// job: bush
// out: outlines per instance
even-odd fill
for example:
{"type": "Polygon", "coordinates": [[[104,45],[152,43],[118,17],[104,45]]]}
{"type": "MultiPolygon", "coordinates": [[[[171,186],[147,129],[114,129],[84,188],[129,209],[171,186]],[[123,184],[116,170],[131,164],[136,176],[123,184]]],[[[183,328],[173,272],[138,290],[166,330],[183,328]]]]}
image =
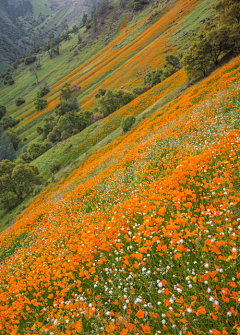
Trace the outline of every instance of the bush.
{"type": "Polygon", "coordinates": [[[19,106],[25,103],[25,100],[24,99],[19,97],[19,98],[15,100],[16,106],[19,106]]]}
{"type": "Polygon", "coordinates": [[[6,159],[0,162],[0,189],[1,207],[8,210],[15,207],[20,203],[29,195],[35,186],[40,184],[41,180],[39,176],[39,172],[37,168],[27,163],[20,159],[13,163],[6,159]]]}
{"type": "Polygon", "coordinates": [[[12,63],[12,67],[13,69],[17,69],[17,65],[14,61],[14,63],[12,63]]]}
{"type": "Polygon", "coordinates": [[[36,61],[37,57],[36,56],[32,56],[30,57],[26,57],[24,60],[25,65],[28,65],[36,61]]]}
{"type": "Polygon", "coordinates": [[[10,116],[5,116],[1,119],[0,126],[1,128],[2,126],[5,131],[6,129],[14,127],[17,123],[18,124],[19,121],[18,121],[14,119],[10,116]]]}
{"type": "Polygon", "coordinates": [[[13,79],[9,79],[7,82],[7,84],[11,86],[15,83],[13,79]]]}
{"type": "Polygon", "coordinates": [[[45,141],[42,143],[32,143],[29,147],[27,151],[28,156],[33,160],[37,158],[47,151],[52,147],[51,143],[49,141],[45,141]]]}
{"type": "Polygon", "coordinates": [[[131,115],[129,115],[125,116],[122,120],[122,128],[124,133],[128,131],[132,126],[135,122],[136,120],[135,116],[131,115]]]}
{"type": "Polygon", "coordinates": [[[34,104],[37,111],[40,111],[46,108],[48,104],[47,101],[47,100],[39,98],[38,97],[34,104]]]}
{"type": "Polygon", "coordinates": [[[146,75],[144,78],[144,85],[147,86],[152,87],[160,83],[161,83],[162,70],[160,69],[156,69],[158,70],[154,70],[146,75]]]}
{"type": "Polygon", "coordinates": [[[133,92],[134,96],[137,97],[142,94],[149,90],[151,88],[148,86],[140,86],[135,88],[134,87],[133,92]]]}
{"type": "Polygon", "coordinates": [[[130,102],[134,99],[134,95],[133,93],[126,90],[114,90],[108,89],[105,94],[98,99],[98,105],[99,109],[104,116],[105,117],[119,109],[130,102]]]}
{"type": "Polygon", "coordinates": [[[38,92],[37,95],[38,98],[41,98],[50,92],[50,90],[46,87],[41,87],[38,92]]]}
{"type": "Polygon", "coordinates": [[[1,105],[0,106],[0,120],[4,117],[7,112],[7,110],[5,106],[1,105]]]}

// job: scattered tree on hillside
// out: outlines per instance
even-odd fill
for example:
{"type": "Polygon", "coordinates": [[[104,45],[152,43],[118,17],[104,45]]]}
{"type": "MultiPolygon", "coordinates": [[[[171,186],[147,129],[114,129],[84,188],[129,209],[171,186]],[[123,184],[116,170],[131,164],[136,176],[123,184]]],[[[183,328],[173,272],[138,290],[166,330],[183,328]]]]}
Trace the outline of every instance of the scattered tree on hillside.
{"type": "Polygon", "coordinates": [[[40,111],[46,108],[48,104],[47,101],[47,100],[37,97],[36,101],[34,103],[35,107],[37,111],[40,111]]]}
{"type": "Polygon", "coordinates": [[[16,149],[17,151],[18,146],[21,141],[19,136],[18,135],[13,129],[9,128],[6,131],[6,133],[13,145],[15,151],[16,149]]]}
{"type": "Polygon", "coordinates": [[[9,129],[7,128],[11,128],[13,127],[17,124],[18,124],[19,121],[18,121],[14,119],[10,116],[6,116],[6,115],[1,119],[0,123],[0,127],[1,127],[5,130],[9,129]]]}
{"type": "Polygon", "coordinates": [[[7,159],[0,162],[0,190],[1,208],[9,210],[15,207],[22,202],[24,198],[28,196],[35,186],[40,184],[41,182],[38,169],[22,160],[20,160],[13,162],[7,159]]]}
{"type": "Polygon", "coordinates": [[[39,91],[37,93],[37,97],[40,98],[41,98],[50,92],[50,89],[48,87],[44,86],[45,87],[40,87],[39,91]]]}
{"type": "Polygon", "coordinates": [[[0,120],[4,117],[7,112],[7,110],[5,106],[1,105],[0,106],[0,120]]]}
{"type": "Polygon", "coordinates": [[[182,59],[182,63],[186,72],[188,76],[193,77],[198,77],[202,76],[205,77],[208,69],[211,65],[212,61],[211,56],[211,49],[209,44],[205,39],[201,38],[198,38],[194,41],[193,41],[189,48],[184,51],[182,59]]]}
{"type": "Polygon", "coordinates": [[[14,147],[8,135],[7,136],[7,132],[5,132],[3,128],[0,128],[0,162],[5,159],[12,161],[16,158],[16,153],[14,149],[14,147]]]}
{"type": "Polygon", "coordinates": [[[134,99],[134,95],[133,93],[126,90],[114,90],[108,89],[104,95],[100,96],[97,101],[98,108],[99,110],[104,116],[105,117],[114,112],[125,105],[132,101],[134,99]]]}
{"type": "Polygon", "coordinates": [[[71,98],[71,91],[70,86],[72,86],[68,83],[65,83],[61,90],[60,95],[60,100],[66,100],[66,101],[71,98]]]}
{"type": "Polygon", "coordinates": [[[161,81],[162,71],[161,69],[157,69],[155,70],[154,70],[147,74],[144,78],[144,85],[147,86],[152,87],[160,83],[161,81]]]}
{"type": "Polygon", "coordinates": [[[25,99],[24,99],[20,97],[15,100],[16,106],[19,106],[25,103],[25,99]]]}
{"type": "Polygon", "coordinates": [[[144,6],[144,5],[149,3],[148,0],[134,0],[133,3],[133,7],[135,11],[141,10],[144,6]]]}
{"type": "Polygon", "coordinates": [[[86,13],[84,13],[82,19],[82,25],[85,26],[87,22],[88,16],[86,13]]]}
{"type": "Polygon", "coordinates": [[[124,134],[126,132],[132,127],[136,120],[135,116],[131,115],[129,115],[125,116],[122,120],[122,123],[121,123],[124,134]]]}
{"type": "Polygon", "coordinates": [[[70,32],[69,28],[68,23],[63,23],[61,27],[62,33],[63,31],[62,37],[61,35],[62,40],[69,40],[70,38],[70,32]]]}
{"type": "Polygon", "coordinates": [[[34,160],[50,149],[52,146],[50,142],[49,141],[45,141],[41,143],[37,142],[38,143],[32,143],[29,147],[27,151],[28,156],[32,159],[30,160],[34,160]]]}

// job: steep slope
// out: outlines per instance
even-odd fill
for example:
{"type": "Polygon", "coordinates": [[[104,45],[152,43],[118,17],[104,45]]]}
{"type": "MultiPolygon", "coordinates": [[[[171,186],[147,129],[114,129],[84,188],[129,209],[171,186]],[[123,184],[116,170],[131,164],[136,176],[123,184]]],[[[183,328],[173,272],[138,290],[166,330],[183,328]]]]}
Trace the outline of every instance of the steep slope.
{"type": "Polygon", "coordinates": [[[160,108],[149,118],[141,122],[129,132],[108,145],[98,150],[86,160],[84,164],[65,180],[52,186],[44,192],[18,217],[14,226],[0,236],[1,256],[0,274],[2,291],[1,298],[0,326],[3,334],[18,333],[29,331],[37,334],[47,332],[68,334],[91,333],[97,334],[110,333],[122,334],[147,333],[153,334],[182,332],[206,334],[206,329],[214,334],[230,334],[233,327],[238,325],[240,298],[236,283],[240,277],[238,263],[240,242],[239,221],[237,214],[240,198],[238,177],[240,148],[238,83],[240,74],[240,57],[218,70],[209,78],[189,89],[180,97],[160,108]]]}
{"type": "Polygon", "coordinates": [[[94,5],[98,4],[98,0],[93,0],[89,1],[83,0],[63,0],[59,1],[49,0],[43,0],[39,1],[35,0],[0,0],[0,48],[0,72],[8,66],[17,58],[21,56],[21,52],[28,50],[31,35],[34,31],[40,39],[44,40],[46,32],[52,32],[59,33],[61,30],[61,24],[67,22],[71,27],[75,24],[79,25],[82,17],[84,13],[90,13],[94,5]]]}

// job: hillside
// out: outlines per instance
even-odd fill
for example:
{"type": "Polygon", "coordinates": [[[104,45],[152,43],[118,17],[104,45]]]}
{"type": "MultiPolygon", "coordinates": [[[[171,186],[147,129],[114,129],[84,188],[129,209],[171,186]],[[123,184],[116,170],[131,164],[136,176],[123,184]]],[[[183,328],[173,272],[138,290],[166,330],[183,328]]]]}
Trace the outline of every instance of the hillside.
{"type": "Polygon", "coordinates": [[[85,1],[87,0],[63,0],[59,1],[49,0],[0,0],[0,72],[10,66],[15,60],[28,51],[31,43],[31,39],[34,33],[35,33],[39,40],[45,40],[48,33],[60,33],[62,23],[68,23],[71,28],[74,24],[79,25],[82,17],[84,13],[90,14],[93,6],[97,4],[98,0],[85,1]]]}
{"type": "Polygon", "coordinates": [[[25,64],[21,63],[13,73],[14,85],[0,87],[0,105],[6,106],[8,115],[19,122],[12,127],[21,140],[16,155],[28,155],[30,146],[40,146],[52,139],[51,147],[29,163],[37,167],[44,182],[25,198],[19,206],[9,211],[0,210],[0,334],[22,335],[27,334],[73,335],[82,334],[182,334],[186,335],[205,334],[221,335],[238,334],[240,330],[239,254],[240,242],[240,190],[239,186],[240,152],[240,98],[239,94],[240,56],[235,51],[223,53],[217,64],[212,63],[206,75],[196,79],[188,74],[185,66],[177,65],[172,73],[143,90],[149,77],[167,68],[167,56],[176,61],[191,49],[192,37],[205,23],[215,20],[211,1],[182,0],[154,1],[142,5],[141,10],[133,11],[133,2],[114,0],[103,14],[96,17],[97,30],[92,19],[90,28],[84,27],[70,38],[61,42],[60,54],[51,58],[46,50],[41,53],[41,67],[38,71],[38,83],[25,64]],[[91,113],[94,121],[65,137],[60,131],[69,121],[62,112],[61,107],[69,108],[69,114],[73,124],[91,113]],[[114,92],[125,93],[126,102],[107,115],[105,105],[114,102],[114,92]],[[37,110],[36,104],[41,86],[50,89],[42,98],[48,100],[42,109],[37,110]],[[14,101],[21,96],[25,101],[18,107],[14,101]],[[130,118],[134,121],[124,130],[124,121],[130,118]],[[48,133],[40,132],[46,125],[53,128],[48,133]]]}

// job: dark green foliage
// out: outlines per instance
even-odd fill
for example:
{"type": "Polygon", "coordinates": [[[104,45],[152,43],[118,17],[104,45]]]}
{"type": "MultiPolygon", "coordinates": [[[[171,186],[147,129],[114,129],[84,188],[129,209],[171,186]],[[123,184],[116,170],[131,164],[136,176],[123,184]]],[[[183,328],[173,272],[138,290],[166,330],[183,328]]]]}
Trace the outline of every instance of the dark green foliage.
{"type": "Polygon", "coordinates": [[[205,76],[214,64],[217,65],[220,58],[229,52],[238,51],[240,44],[240,4],[239,0],[219,0],[213,7],[215,11],[215,17],[210,21],[205,23],[197,36],[191,43],[189,48],[183,53],[182,63],[189,77],[196,77],[205,76]]]}
{"type": "Polygon", "coordinates": [[[11,86],[15,83],[13,79],[9,79],[7,82],[8,85],[11,86]]]}
{"type": "Polygon", "coordinates": [[[41,98],[50,92],[49,88],[45,87],[41,87],[38,92],[37,95],[38,98],[41,98]]]}
{"type": "Polygon", "coordinates": [[[57,106],[56,105],[55,112],[58,117],[60,117],[66,114],[67,113],[73,112],[77,112],[79,108],[78,103],[77,105],[76,99],[71,99],[70,101],[66,101],[62,100],[57,106]]]}
{"type": "Polygon", "coordinates": [[[24,99],[20,97],[15,100],[16,106],[19,106],[25,103],[25,99],[24,99]]]}
{"type": "Polygon", "coordinates": [[[48,104],[47,101],[47,100],[41,98],[37,98],[34,104],[37,111],[40,111],[46,108],[48,104]]]}
{"type": "Polygon", "coordinates": [[[82,18],[82,25],[85,26],[87,22],[87,20],[88,16],[85,12],[82,18]]]}
{"type": "Polygon", "coordinates": [[[0,106],[0,120],[4,117],[7,112],[7,110],[5,106],[1,105],[0,106]]]}
{"type": "Polygon", "coordinates": [[[69,83],[65,83],[62,89],[61,88],[60,96],[60,100],[67,100],[71,98],[71,94],[70,85],[69,83]]]}
{"type": "Polygon", "coordinates": [[[13,69],[17,69],[17,65],[14,61],[14,63],[12,63],[12,67],[13,69]]]}
{"type": "Polygon", "coordinates": [[[205,39],[200,36],[196,39],[196,40],[192,42],[189,48],[183,53],[182,62],[183,65],[186,72],[189,77],[194,77],[199,78],[197,77],[205,76],[212,63],[211,54],[211,48],[209,44],[205,39]]]}
{"type": "Polygon", "coordinates": [[[133,7],[135,11],[141,10],[145,4],[148,4],[148,1],[146,0],[134,0],[133,3],[133,7]]]}
{"type": "Polygon", "coordinates": [[[9,137],[5,131],[1,128],[0,129],[0,162],[5,159],[12,161],[16,158],[16,153],[14,149],[14,147],[9,137]]]}
{"type": "Polygon", "coordinates": [[[78,32],[79,28],[75,25],[74,25],[71,31],[72,33],[76,34],[78,32]]]}
{"type": "Polygon", "coordinates": [[[32,143],[29,147],[27,151],[27,155],[33,160],[40,156],[45,152],[49,150],[52,146],[50,142],[49,141],[45,141],[41,143],[37,142],[38,143],[32,143]]]}
{"type": "Polygon", "coordinates": [[[24,60],[25,65],[28,65],[36,61],[37,59],[37,57],[35,56],[29,56],[31,57],[26,57],[24,60]]]}
{"type": "Polygon", "coordinates": [[[152,87],[160,83],[161,83],[162,70],[160,69],[156,69],[158,70],[154,70],[146,75],[144,78],[144,85],[147,86],[152,87]]]}
{"type": "Polygon", "coordinates": [[[135,122],[136,120],[135,116],[131,115],[129,115],[125,116],[122,120],[122,125],[121,123],[123,131],[123,132],[127,132],[132,126],[135,122]]]}
{"type": "Polygon", "coordinates": [[[14,127],[17,123],[18,124],[19,121],[18,121],[14,119],[10,116],[5,116],[1,119],[0,123],[0,127],[4,127],[3,128],[5,131],[6,129],[14,127]]]}
{"type": "Polygon", "coordinates": [[[47,140],[53,143],[55,143],[61,141],[61,133],[56,125],[51,132],[49,134],[47,138],[47,140]]]}
{"type": "Polygon", "coordinates": [[[181,68],[181,65],[179,60],[178,57],[177,57],[173,55],[167,55],[165,58],[165,62],[163,68],[161,79],[163,81],[167,78],[174,74],[176,72],[181,68]]]}
{"type": "Polygon", "coordinates": [[[19,136],[18,135],[13,129],[9,128],[8,128],[6,132],[7,134],[7,135],[12,143],[15,151],[16,149],[17,151],[18,146],[20,142],[21,141],[19,136]]]}
{"type": "Polygon", "coordinates": [[[105,95],[107,90],[105,89],[100,89],[102,88],[98,89],[98,93],[95,94],[95,98],[98,99],[103,96],[105,95]]]}
{"type": "Polygon", "coordinates": [[[125,105],[132,101],[134,99],[134,95],[133,93],[126,90],[114,90],[108,89],[105,94],[98,99],[98,106],[99,110],[104,116],[105,117],[114,112],[125,105]]]}
{"type": "Polygon", "coordinates": [[[44,118],[43,127],[37,127],[37,132],[39,135],[43,134],[47,135],[52,131],[56,124],[55,118],[52,116],[47,116],[44,118]]]}
{"type": "Polygon", "coordinates": [[[18,160],[13,163],[5,158],[0,164],[0,189],[1,207],[4,209],[9,210],[15,207],[24,200],[23,199],[29,195],[35,186],[40,184],[41,180],[39,176],[39,172],[37,168],[27,163],[22,160],[18,160]]]}
{"type": "Polygon", "coordinates": [[[139,86],[133,89],[134,98],[135,97],[137,97],[142,94],[149,90],[151,88],[148,86],[139,86]]]}

